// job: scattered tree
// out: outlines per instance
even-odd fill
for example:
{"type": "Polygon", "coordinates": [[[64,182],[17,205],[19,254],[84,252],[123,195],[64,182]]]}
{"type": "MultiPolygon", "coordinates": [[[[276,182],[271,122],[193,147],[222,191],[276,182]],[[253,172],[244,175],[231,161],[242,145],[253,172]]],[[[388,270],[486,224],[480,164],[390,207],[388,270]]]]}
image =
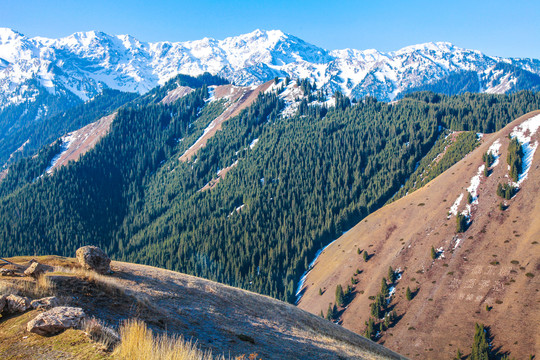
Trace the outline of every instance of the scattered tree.
{"type": "Polygon", "coordinates": [[[469,358],[471,360],[489,360],[490,357],[488,339],[487,341],[486,331],[483,324],[475,323],[475,331],[471,354],[469,358]]]}
{"type": "Polygon", "coordinates": [[[394,270],[391,266],[389,266],[388,273],[388,280],[392,285],[395,282],[396,278],[396,274],[394,270]]]}
{"type": "Polygon", "coordinates": [[[383,278],[381,282],[381,292],[380,292],[384,298],[388,297],[389,293],[389,289],[387,283],[386,278],[383,278]]]}
{"type": "Polygon", "coordinates": [[[343,290],[341,284],[338,284],[336,288],[335,297],[336,297],[335,301],[337,306],[342,306],[344,302],[344,295],[343,290]]]}
{"type": "Polygon", "coordinates": [[[368,261],[369,257],[367,251],[363,251],[363,259],[366,263],[368,261]]]}
{"type": "Polygon", "coordinates": [[[466,231],[467,227],[467,216],[466,216],[462,214],[458,214],[456,217],[456,232],[458,233],[462,233],[466,231]]]}
{"type": "Polygon", "coordinates": [[[430,251],[430,255],[433,260],[437,258],[437,253],[433,246],[432,246],[430,251]]]}
{"type": "Polygon", "coordinates": [[[409,301],[411,301],[413,297],[413,295],[410,289],[410,287],[407,287],[406,292],[406,299],[409,301]]]}

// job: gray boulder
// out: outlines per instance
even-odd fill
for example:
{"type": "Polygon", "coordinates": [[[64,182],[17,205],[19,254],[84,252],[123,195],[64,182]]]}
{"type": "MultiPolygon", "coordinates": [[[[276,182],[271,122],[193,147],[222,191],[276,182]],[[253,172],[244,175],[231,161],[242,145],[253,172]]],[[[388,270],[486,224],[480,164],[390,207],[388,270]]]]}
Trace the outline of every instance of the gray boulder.
{"type": "Polygon", "coordinates": [[[45,336],[57,334],[69,328],[77,328],[85,317],[85,313],[81,308],[71,307],[56,307],[52,309],[40,314],[37,316],[27,324],[27,331],[35,333],[39,335],[45,336]]]}
{"type": "Polygon", "coordinates": [[[58,298],[54,296],[50,296],[52,297],[46,297],[44,298],[31,301],[31,306],[33,309],[37,309],[41,310],[48,309],[56,307],[60,305],[60,302],[58,298]]]}
{"type": "Polygon", "coordinates": [[[7,312],[10,313],[21,313],[26,311],[31,308],[30,303],[30,299],[26,297],[22,297],[17,295],[11,294],[6,297],[7,307],[7,312]]]}
{"type": "Polygon", "coordinates": [[[52,270],[51,266],[44,265],[37,262],[32,262],[32,263],[24,272],[25,276],[30,276],[34,278],[38,277],[44,273],[52,270]]]}
{"type": "Polygon", "coordinates": [[[88,270],[92,270],[100,274],[107,274],[111,272],[110,268],[110,264],[111,260],[100,248],[93,246],[85,246],[80,248],[76,251],[76,255],[77,259],[83,268],[88,270]]]}

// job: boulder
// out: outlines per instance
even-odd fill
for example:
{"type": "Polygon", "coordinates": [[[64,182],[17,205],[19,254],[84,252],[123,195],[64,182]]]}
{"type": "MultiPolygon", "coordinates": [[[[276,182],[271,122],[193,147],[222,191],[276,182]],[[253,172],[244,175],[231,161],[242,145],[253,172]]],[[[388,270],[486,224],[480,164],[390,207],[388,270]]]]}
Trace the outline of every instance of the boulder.
{"type": "Polygon", "coordinates": [[[30,303],[30,299],[26,297],[22,297],[17,295],[11,294],[6,297],[7,307],[7,312],[10,313],[21,313],[26,311],[31,308],[30,303]]]}
{"type": "Polygon", "coordinates": [[[0,276],[14,276],[16,275],[16,271],[12,269],[0,269],[0,276]]]}
{"type": "Polygon", "coordinates": [[[0,315],[3,312],[6,307],[7,303],[6,298],[8,296],[4,295],[1,295],[0,298],[0,315]]]}
{"type": "Polygon", "coordinates": [[[27,324],[27,331],[35,333],[39,335],[45,336],[57,334],[69,328],[74,328],[78,327],[85,316],[84,312],[81,308],[71,307],[57,307],[42,313],[37,316],[27,324]]]}
{"type": "Polygon", "coordinates": [[[24,272],[25,276],[30,276],[36,278],[48,271],[51,271],[51,267],[46,265],[41,264],[37,262],[33,262],[24,272]]]}
{"type": "Polygon", "coordinates": [[[93,246],[85,246],[80,248],[76,251],[76,255],[77,259],[83,268],[95,271],[100,274],[107,274],[111,272],[110,267],[110,259],[100,248],[93,246]]]}
{"type": "Polygon", "coordinates": [[[48,309],[56,307],[60,305],[60,302],[58,298],[54,296],[50,296],[52,297],[46,297],[44,298],[31,301],[31,307],[34,309],[39,309],[41,310],[48,309]]]}

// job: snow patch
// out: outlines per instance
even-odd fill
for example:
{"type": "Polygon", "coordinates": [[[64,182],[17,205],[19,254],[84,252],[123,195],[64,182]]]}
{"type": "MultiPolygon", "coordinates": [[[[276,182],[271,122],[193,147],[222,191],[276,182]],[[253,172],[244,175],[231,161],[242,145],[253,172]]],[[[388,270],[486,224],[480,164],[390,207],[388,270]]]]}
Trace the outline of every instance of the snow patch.
{"type": "Polygon", "coordinates": [[[70,134],[61,138],[62,143],[60,152],[52,159],[50,164],[46,171],[47,174],[52,174],[53,170],[54,167],[63,154],[69,149],[72,143],[76,140],[76,136],[74,134],[70,134]]]}
{"type": "Polygon", "coordinates": [[[494,158],[494,160],[492,164],[492,167],[494,167],[498,165],[500,156],[500,152],[501,144],[500,139],[498,139],[492,143],[488,150],[488,154],[492,154],[494,158]]]}
{"type": "Polygon", "coordinates": [[[464,194],[462,193],[456,200],[452,206],[451,206],[450,210],[450,214],[448,217],[449,219],[451,215],[457,216],[458,207],[460,204],[463,198],[464,194]]]}
{"type": "Polygon", "coordinates": [[[259,139],[257,138],[255,139],[251,142],[249,146],[251,150],[252,149],[256,146],[255,145],[259,142],[259,139]]]}
{"type": "Polygon", "coordinates": [[[470,181],[470,185],[467,189],[467,191],[471,194],[473,199],[472,204],[478,204],[478,193],[477,191],[481,181],[481,178],[483,174],[485,167],[484,163],[483,165],[482,164],[478,169],[478,171],[476,175],[472,177],[470,181]]]}
{"type": "Polygon", "coordinates": [[[537,115],[525,121],[521,124],[515,127],[510,135],[512,138],[516,137],[522,146],[523,153],[522,164],[522,172],[519,174],[517,183],[513,184],[516,186],[520,186],[523,181],[527,178],[535,152],[538,146],[538,140],[531,144],[531,139],[532,137],[540,127],[540,115],[537,115]]]}

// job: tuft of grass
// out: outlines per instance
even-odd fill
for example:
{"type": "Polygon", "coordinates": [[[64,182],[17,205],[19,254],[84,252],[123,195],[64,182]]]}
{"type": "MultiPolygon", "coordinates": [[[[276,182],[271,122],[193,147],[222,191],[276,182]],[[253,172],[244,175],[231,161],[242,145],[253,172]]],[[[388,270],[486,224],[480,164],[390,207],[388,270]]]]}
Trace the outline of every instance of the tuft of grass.
{"type": "Polygon", "coordinates": [[[13,294],[27,297],[35,299],[46,297],[54,294],[55,286],[48,276],[44,275],[40,275],[37,279],[33,280],[22,280],[15,282],[0,282],[0,294],[13,294]]]}
{"type": "Polygon", "coordinates": [[[118,333],[111,328],[106,326],[104,323],[95,318],[93,318],[84,320],[81,327],[88,337],[94,341],[102,345],[104,351],[111,351],[120,341],[120,337],[118,333]]]}
{"type": "Polygon", "coordinates": [[[114,353],[119,359],[140,360],[152,359],[161,360],[209,360],[213,359],[212,354],[208,352],[204,352],[198,349],[196,345],[190,341],[186,341],[181,337],[169,337],[165,335],[154,335],[151,329],[149,329],[145,323],[139,320],[129,320],[123,324],[120,330],[121,340],[114,353]]]}

